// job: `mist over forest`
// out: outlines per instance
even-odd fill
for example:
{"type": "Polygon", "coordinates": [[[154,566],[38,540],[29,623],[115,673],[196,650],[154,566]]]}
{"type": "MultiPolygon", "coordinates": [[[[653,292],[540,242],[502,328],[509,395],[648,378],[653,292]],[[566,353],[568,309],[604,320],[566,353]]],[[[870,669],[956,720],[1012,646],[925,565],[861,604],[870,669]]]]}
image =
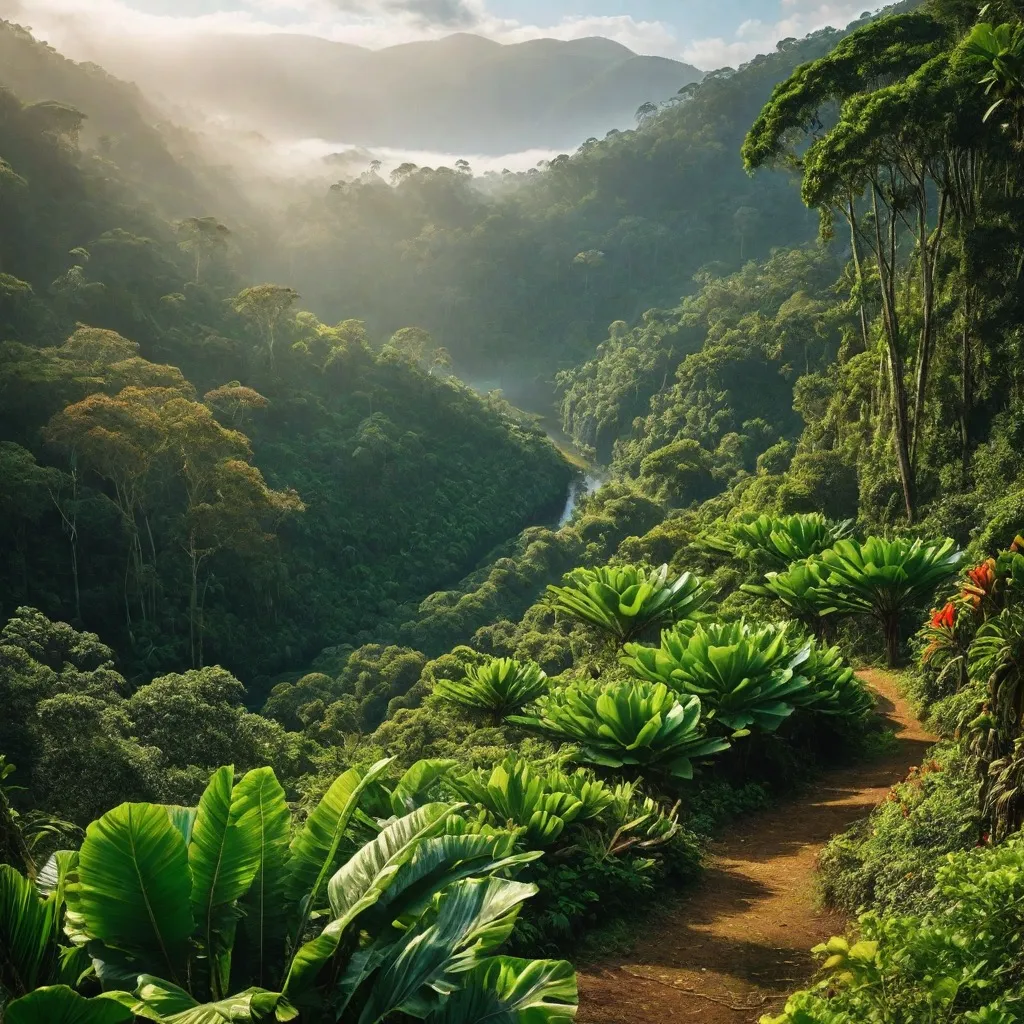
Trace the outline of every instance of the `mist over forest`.
{"type": "Polygon", "coordinates": [[[0,0],[0,1022],[408,1024],[647,1024],[708,1011],[711,1024],[764,1013],[761,1024],[1022,1024],[1024,897],[1024,375],[1024,6],[1020,0],[907,0],[775,44],[734,67],[700,68],[599,37],[497,41],[474,0],[451,4],[453,33],[375,48],[298,32],[230,29],[232,10],[201,32],[142,32],[99,7],[0,0]]]}

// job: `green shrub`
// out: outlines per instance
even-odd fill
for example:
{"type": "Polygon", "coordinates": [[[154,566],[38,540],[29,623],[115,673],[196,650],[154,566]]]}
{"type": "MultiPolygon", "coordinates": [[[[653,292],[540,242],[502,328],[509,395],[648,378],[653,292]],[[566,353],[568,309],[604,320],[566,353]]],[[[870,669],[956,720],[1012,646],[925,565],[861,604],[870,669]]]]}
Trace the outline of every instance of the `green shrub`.
{"type": "Polygon", "coordinates": [[[871,815],[831,841],[821,853],[819,882],[826,902],[851,914],[867,906],[880,912],[906,913],[927,904],[936,873],[949,853],[973,846],[979,835],[978,783],[975,759],[955,744],[940,744],[933,748],[924,764],[891,790],[887,798],[871,815]]]}
{"type": "Polygon", "coordinates": [[[999,847],[975,849],[954,854],[936,870],[932,905],[926,912],[888,917],[875,912],[860,916],[855,942],[835,937],[813,951],[824,960],[824,978],[816,987],[791,998],[781,1016],[762,1018],[762,1024],[859,1024],[863,1022],[929,1024],[940,1021],[967,1024],[1014,1024],[1019,1021],[1021,970],[1020,936],[1024,927],[1024,842],[1018,837],[999,847]]]}

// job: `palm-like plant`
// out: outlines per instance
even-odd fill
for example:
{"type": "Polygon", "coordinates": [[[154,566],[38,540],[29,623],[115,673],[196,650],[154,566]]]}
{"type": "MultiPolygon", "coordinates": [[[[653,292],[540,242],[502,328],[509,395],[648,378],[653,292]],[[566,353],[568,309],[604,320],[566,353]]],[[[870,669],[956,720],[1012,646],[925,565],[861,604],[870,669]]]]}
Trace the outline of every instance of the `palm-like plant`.
{"type": "Polygon", "coordinates": [[[743,584],[740,589],[749,593],[778,600],[787,608],[789,612],[817,635],[821,635],[824,621],[821,614],[822,603],[817,592],[821,582],[821,577],[816,561],[812,558],[801,562],[795,562],[785,571],[767,573],[763,584],[743,584]]]}
{"type": "Polygon", "coordinates": [[[832,546],[835,542],[850,535],[853,527],[853,519],[837,522],[827,519],[823,514],[815,512],[780,516],[761,515],[753,521],[729,523],[719,531],[704,538],[704,543],[707,547],[734,557],[747,558],[758,551],[777,563],[784,566],[796,561],[809,558],[832,546]]]}
{"type": "Polygon", "coordinates": [[[809,646],[807,658],[800,667],[800,672],[809,682],[808,688],[791,698],[798,707],[814,710],[820,713],[850,719],[862,719],[871,713],[875,706],[874,698],[864,685],[858,680],[852,667],[846,663],[838,647],[828,647],[818,641],[812,641],[809,646]]]}
{"type": "Polygon", "coordinates": [[[553,691],[536,703],[534,714],[511,719],[563,741],[579,745],[578,758],[590,763],[616,769],[630,768],[664,773],[688,780],[693,774],[692,761],[728,749],[727,740],[707,736],[701,720],[701,701],[695,697],[681,698],[663,684],[627,680],[604,683],[575,683],[553,691]]]}
{"type": "Polygon", "coordinates": [[[539,666],[531,662],[523,663],[510,658],[493,658],[482,664],[468,667],[464,678],[458,681],[442,679],[435,684],[435,692],[448,700],[461,706],[486,713],[495,721],[500,721],[535,700],[548,690],[550,684],[547,676],[539,666]]]}
{"type": "Polygon", "coordinates": [[[687,572],[669,582],[669,566],[663,565],[654,571],[635,566],[607,567],[595,569],[577,569],[566,575],[564,587],[547,586],[551,606],[557,611],[596,626],[622,644],[649,628],[665,626],[695,615],[709,598],[709,586],[687,572]]]}
{"type": "Polygon", "coordinates": [[[491,824],[525,830],[524,840],[532,848],[547,846],[556,840],[570,823],[595,817],[610,805],[615,797],[611,789],[582,770],[571,774],[558,771],[545,773],[524,760],[511,756],[490,771],[474,771],[450,781],[457,794],[470,803],[478,805],[486,814],[491,824]]]}
{"type": "MultiPolygon", "coordinates": [[[[528,1006],[541,1022],[568,1022],[574,1011],[574,984],[568,964],[518,961],[489,955],[509,934],[521,905],[536,889],[498,876],[539,855],[513,852],[514,835],[498,831],[484,836],[450,826],[460,806],[430,803],[392,821],[364,846],[353,844],[349,829],[362,795],[387,766],[383,761],[364,773],[354,769],[340,776],[289,843],[290,819],[283,791],[269,767],[250,772],[233,786],[230,767],[216,772],[196,809],[124,803],[91,824],[78,854],[59,854],[45,872],[49,895],[28,900],[23,884],[16,899],[0,895],[0,930],[15,936],[9,947],[20,977],[35,982],[62,980],[47,964],[91,963],[105,987],[128,986],[136,992],[115,994],[129,1015],[175,1023],[257,1019],[380,1022],[396,1013],[463,1024],[480,1020],[473,1007],[489,1007],[490,1019],[518,1020],[528,1006]],[[62,907],[64,930],[73,946],[56,946],[62,907]]],[[[8,1009],[10,1019],[35,1024],[60,1019],[54,1002],[78,999],[72,989],[26,993],[24,983],[8,1009]]]]}
{"type": "Polygon", "coordinates": [[[869,537],[865,542],[842,540],[818,557],[818,570],[823,582],[814,590],[815,598],[820,601],[822,615],[840,611],[871,615],[880,623],[884,633],[889,664],[894,667],[898,661],[901,637],[900,628],[902,616],[911,608],[928,602],[937,587],[956,572],[962,553],[952,539],[930,542],[918,539],[869,537]]]}
{"type": "Polygon", "coordinates": [[[793,644],[786,625],[753,628],[741,620],[736,622],[704,624],[684,623],[663,632],[660,648],[651,648],[636,644],[628,645],[622,661],[641,678],[664,684],[678,692],[698,696],[705,707],[707,719],[728,732],[743,732],[754,726],[771,733],[793,712],[796,700],[810,685],[801,670],[810,652],[809,643],[793,644]]]}

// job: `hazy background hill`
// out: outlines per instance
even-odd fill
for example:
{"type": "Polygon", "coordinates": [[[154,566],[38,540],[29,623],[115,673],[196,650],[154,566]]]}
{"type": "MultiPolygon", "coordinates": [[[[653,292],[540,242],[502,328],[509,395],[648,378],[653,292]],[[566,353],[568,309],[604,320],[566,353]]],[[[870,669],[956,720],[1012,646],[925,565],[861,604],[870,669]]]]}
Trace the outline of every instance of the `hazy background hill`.
{"type": "Polygon", "coordinates": [[[173,122],[135,85],[118,79],[96,63],[73,61],[34,36],[22,26],[0,19],[0,87],[10,90],[24,103],[57,103],[72,107],[85,115],[76,140],[95,163],[97,172],[129,181],[140,197],[154,204],[165,216],[178,217],[216,211],[222,216],[239,217],[248,211],[229,171],[212,158],[201,137],[173,122]]]}
{"type": "Polygon", "coordinates": [[[239,130],[257,130],[278,139],[318,138],[338,143],[464,154],[499,155],[530,149],[574,149],[582,139],[632,125],[636,109],[646,101],[663,101],[702,76],[696,68],[666,58],[639,56],[621,44],[597,37],[564,42],[546,38],[507,46],[470,33],[374,50],[309,36],[226,34],[125,46],[109,39],[81,38],[73,54],[95,60],[115,75],[135,82],[146,93],[187,116],[189,109],[239,130]]]}

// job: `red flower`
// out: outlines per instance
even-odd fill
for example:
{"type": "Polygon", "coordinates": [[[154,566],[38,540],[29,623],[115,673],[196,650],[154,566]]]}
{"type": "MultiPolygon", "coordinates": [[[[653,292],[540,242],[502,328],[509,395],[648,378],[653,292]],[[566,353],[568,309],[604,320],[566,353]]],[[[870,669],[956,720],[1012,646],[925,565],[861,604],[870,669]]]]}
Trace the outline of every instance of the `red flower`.
{"type": "Polygon", "coordinates": [[[953,603],[949,602],[941,609],[934,612],[931,619],[931,626],[936,629],[943,628],[952,629],[955,624],[956,609],[953,603]]]}
{"type": "Polygon", "coordinates": [[[1014,539],[1009,549],[1011,552],[1018,553],[1024,552],[1024,538],[1019,533],[1014,539]]]}
{"type": "Polygon", "coordinates": [[[996,562],[991,558],[975,568],[968,571],[967,575],[969,582],[965,584],[962,592],[963,600],[977,608],[980,604],[982,599],[990,593],[996,581],[996,562]]]}

